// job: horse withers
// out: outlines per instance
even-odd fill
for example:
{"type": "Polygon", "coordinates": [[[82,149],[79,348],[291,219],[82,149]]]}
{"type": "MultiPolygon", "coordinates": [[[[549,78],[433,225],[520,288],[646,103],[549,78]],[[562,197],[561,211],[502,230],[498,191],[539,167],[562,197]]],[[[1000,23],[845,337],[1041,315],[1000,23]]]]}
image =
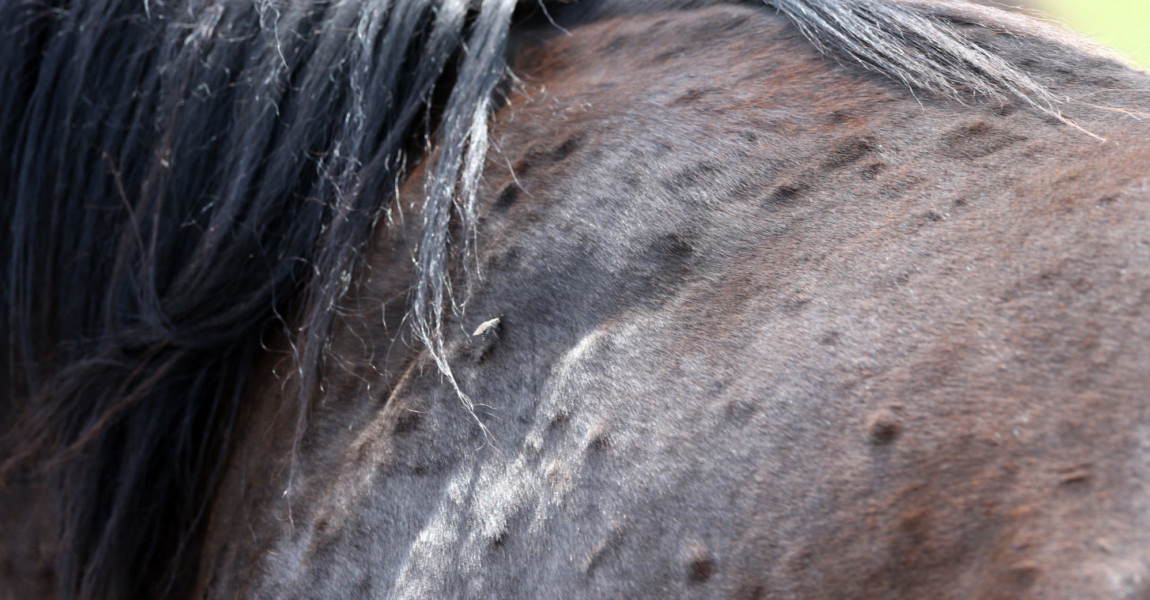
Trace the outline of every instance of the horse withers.
{"type": "MultiPolygon", "coordinates": [[[[335,2],[300,8],[211,4],[199,21],[157,4],[121,20],[148,28],[125,49],[155,61],[115,76],[89,71],[64,122],[90,124],[96,114],[167,134],[153,139],[91,124],[93,139],[114,141],[71,162],[6,123],[5,142],[25,169],[3,171],[26,213],[5,213],[24,246],[9,250],[8,312],[52,324],[63,301],[28,308],[30,251],[48,222],[63,230],[107,218],[120,229],[105,254],[79,257],[109,271],[74,284],[91,295],[82,332],[9,321],[10,406],[38,399],[47,410],[8,410],[22,423],[3,521],[8,589],[75,597],[303,598],[640,597],[833,598],[1143,598],[1150,594],[1150,127],[1144,123],[1148,77],[1025,17],[949,2],[662,2],[486,3],[475,11],[414,2],[385,7],[335,2]],[[26,196],[48,167],[84,172],[113,197],[71,218],[26,196]],[[410,26],[419,33],[393,49],[411,72],[389,74],[368,51],[410,26]],[[235,331],[206,329],[223,309],[235,331]],[[35,169],[26,152],[57,157],[35,169]],[[123,370],[99,376],[84,360],[123,370]],[[47,424],[63,428],[58,436],[31,435],[47,424]],[[130,531],[132,514],[153,529],[130,531]]],[[[58,85],[38,58],[24,58],[23,106],[35,106],[58,85]]],[[[81,198],[68,177],[36,189],[38,198],[81,198]]],[[[42,31],[24,42],[52,46],[52,24],[28,20],[42,31]]],[[[82,43],[111,44],[98,33],[67,31],[82,43]]],[[[74,271],[54,257],[41,259],[60,277],[74,271]]]]}

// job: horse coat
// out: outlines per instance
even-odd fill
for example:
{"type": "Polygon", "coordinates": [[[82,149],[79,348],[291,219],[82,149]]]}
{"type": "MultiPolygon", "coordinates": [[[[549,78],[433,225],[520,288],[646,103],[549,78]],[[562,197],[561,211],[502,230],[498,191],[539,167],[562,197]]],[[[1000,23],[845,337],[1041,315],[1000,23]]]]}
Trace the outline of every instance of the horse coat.
{"type": "Polygon", "coordinates": [[[367,40],[398,35],[404,2],[371,31],[364,4],[337,4],[308,11],[262,2],[244,20],[211,3],[196,30],[163,5],[131,6],[119,22],[156,24],[123,48],[74,32],[76,48],[138,58],[115,77],[92,70],[48,131],[85,152],[71,162],[6,116],[31,120],[59,77],[29,49],[53,43],[43,13],[13,3],[33,32],[5,80],[24,95],[4,105],[6,225],[17,234],[7,251],[6,423],[13,457],[0,525],[6,535],[0,584],[10,597],[369,598],[397,597],[1140,598],[1150,594],[1150,412],[1146,394],[1150,353],[1150,147],[1144,121],[1147,77],[1018,17],[947,3],[660,2],[526,5],[444,6],[411,22],[422,54],[388,100],[369,93],[387,74],[361,70],[350,52],[326,71],[311,70],[341,27],[367,40]],[[925,37],[876,55],[888,27],[836,39],[833,16],[883,24],[887,11],[926,16],[978,53],[945,64],[925,37]],[[116,224],[116,240],[42,250],[49,231],[94,233],[102,218],[116,224]],[[470,34],[462,59],[424,83],[421,67],[453,57],[450,21],[470,34]],[[203,73],[167,54],[142,53],[148,46],[192,52],[203,73]],[[123,99],[119,76],[139,89],[139,105],[123,99]],[[262,36],[276,45],[211,44],[262,36]],[[51,201],[80,210],[71,223],[51,201]],[[506,56],[510,75],[483,60],[506,56]],[[70,305],[66,292],[100,298],[70,305]],[[372,123],[375,108],[399,125],[372,123]]]}

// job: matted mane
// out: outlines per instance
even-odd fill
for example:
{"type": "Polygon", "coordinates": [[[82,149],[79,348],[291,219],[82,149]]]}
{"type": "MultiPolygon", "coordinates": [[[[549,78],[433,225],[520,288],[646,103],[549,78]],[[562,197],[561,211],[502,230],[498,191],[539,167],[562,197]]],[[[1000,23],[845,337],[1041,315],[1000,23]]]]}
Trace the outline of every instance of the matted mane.
{"type": "MultiPolygon", "coordinates": [[[[67,598],[153,597],[195,564],[186,554],[222,466],[242,391],[267,325],[291,323],[303,404],[315,384],[334,312],[405,169],[405,155],[420,155],[432,141],[442,149],[427,194],[410,304],[415,331],[449,379],[442,343],[443,308],[451,304],[447,265],[474,239],[475,197],[493,91],[504,75],[504,56],[515,0],[413,0],[103,0],[60,4],[0,0],[0,184],[4,274],[0,290],[1,375],[0,422],[6,429],[7,473],[35,471],[49,478],[58,502],[58,582],[67,598]],[[448,234],[453,217],[461,223],[459,240],[448,234]]],[[[1057,98],[1006,61],[968,41],[946,18],[958,18],[1046,36],[1043,28],[955,2],[856,0],[779,0],[765,3],[789,17],[818,48],[924,91],[953,96],[1015,97],[1041,110],[1056,112],[1057,98]]],[[[612,3],[587,1],[566,10],[611,10],[612,3]]],[[[669,0],[647,4],[670,7],[700,4],[669,0]]]]}

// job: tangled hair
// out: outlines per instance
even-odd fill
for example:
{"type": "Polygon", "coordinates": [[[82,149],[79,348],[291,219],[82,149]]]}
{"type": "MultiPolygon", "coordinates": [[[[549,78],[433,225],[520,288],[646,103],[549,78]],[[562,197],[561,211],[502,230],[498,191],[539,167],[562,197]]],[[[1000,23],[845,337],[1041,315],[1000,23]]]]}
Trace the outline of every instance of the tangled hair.
{"type": "MultiPolygon", "coordinates": [[[[66,598],[125,598],[162,596],[195,568],[193,540],[224,461],[246,379],[261,349],[261,331],[271,323],[291,324],[299,371],[300,435],[331,327],[333,308],[346,292],[378,220],[405,174],[405,157],[441,148],[428,185],[410,299],[412,328],[453,385],[442,342],[444,308],[452,305],[447,266],[475,242],[475,190],[486,149],[486,123],[500,79],[515,0],[99,0],[84,2],[0,1],[0,224],[8,235],[0,245],[0,362],[0,413],[8,477],[31,474],[48,480],[55,496],[60,542],[55,575],[66,598]]],[[[952,1],[777,0],[766,2],[788,17],[822,50],[923,90],[949,95],[1013,96],[1045,111],[1056,111],[1057,99],[1006,61],[966,40],[943,16],[990,22],[999,16],[952,1]]],[[[649,4],[672,7],[699,3],[668,0],[649,4]]]]}

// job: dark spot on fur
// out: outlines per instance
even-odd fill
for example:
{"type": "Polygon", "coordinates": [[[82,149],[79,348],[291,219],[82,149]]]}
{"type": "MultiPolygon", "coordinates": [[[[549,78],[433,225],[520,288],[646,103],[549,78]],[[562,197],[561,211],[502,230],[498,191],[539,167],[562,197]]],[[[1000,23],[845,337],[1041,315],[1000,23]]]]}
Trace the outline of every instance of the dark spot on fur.
{"type": "Polygon", "coordinates": [[[910,282],[911,276],[910,272],[903,272],[896,276],[895,281],[896,285],[904,285],[910,282]]]}
{"type": "Polygon", "coordinates": [[[1062,274],[1060,270],[1056,268],[1055,270],[1045,270],[1039,274],[1036,278],[1037,283],[1041,288],[1045,289],[1050,287],[1056,283],[1061,279],[1062,274]]]}
{"type": "Polygon", "coordinates": [[[680,261],[688,259],[693,255],[694,251],[693,247],[688,238],[678,233],[672,233],[659,238],[652,244],[651,248],[653,256],[676,261],[680,261]]]}
{"type": "Polygon", "coordinates": [[[884,446],[893,443],[900,435],[902,431],[902,426],[900,420],[892,411],[886,410],[881,410],[871,416],[867,424],[868,436],[868,440],[872,445],[879,446],[884,446]]]}
{"type": "Polygon", "coordinates": [[[763,203],[769,206],[776,207],[790,205],[800,198],[807,190],[807,185],[800,183],[794,183],[776,186],[767,197],[763,203]]]}
{"type": "Polygon", "coordinates": [[[528,149],[528,151],[526,156],[520,158],[512,165],[511,170],[513,177],[519,177],[526,176],[531,171],[531,161],[538,158],[539,151],[535,148],[528,149]]]}
{"type": "Polygon", "coordinates": [[[764,600],[766,597],[766,592],[764,586],[760,585],[751,586],[747,585],[742,587],[736,592],[735,597],[738,600],[764,600]]]}
{"type": "Polygon", "coordinates": [[[982,121],[972,124],[959,127],[952,130],[943,137],[940,150],[943,155],[953,158],[972,160],[988,156],[1026,139],[1025,137],[1003,130],[999,130],[982,121]]]}
{"type": "Polygon", "coordinates": [[[1106,205],[1114,203],[1117,199],[1117,195],[1113,194],[1109,194],[1100,198],[1097,202],[1101,205],[1106,205]]]}
{"type": "Polygon", "coordinates": [[[707,94],[702,89],[692,89],[675,99],[672,103],[674,105],[678,105],[691,104],[696,102],[707,94]]]}
{"type": "Polygon", "coordinates": [[[550,418],[548,426],[550,430],[555,430],[563,428],[567,424],[569,417],[568,411],[560,411],[550,418]]]}
{"type": "Polygon", "coordinates": [[[506,211],[517,201],[520,191],[518,184],[513,181],[504,186],[499,193],[494,204],[495,209],[501,211],[506,211]]]}
{"type": "Polygon", "coordinates": [[[935,222],[939,222],[944,219],[942,215],[932,210],[928,210],[924,215],[925,221],[935,222]]]}
{"type": "Polygon", "coordinates": [[[663,158],[675,152],[676,150],[676,146],[673,142],[673,140],[667,140],[661,139],[656,142],[653,154],[653,157],[659,159],[663,158]]]}
{"type": "Polygon", "coordinates": [[[1021,597],[1025,591],[1032,587],[1038,578],[1042,571],[1038,566],[1027,562],[1015,565],[1010,568],[1005,579],[1002,592],[1009,593],[1009,597],[1021,597]]]}
{"type": "Polygon", "coordinates": [[[487,270],[498,270],[515,271],[521,266],[523,250],[518,246],[512,246],[500,254],[496,254],[487,261],[487,270]]]}
{"type": "Polygon", "coordinates": [[[840,125],[848,121],[852,118],[848,112],[840,110],[836,110],[830,113],[830,122],[835,125],[840,125]]]}
{"type": "Polygon", "coordinates": [[[551,158],[553,162],[559,162],[565,159],[573,153],[579,146],[581,142],[581,135],[576,134],[570,136],[559,145],[551,154],[551,158]]]}
{"type": "Polygon", "coordinates": [[[700,544],[695,543],[691,545],[688,551],[688,579],[691,584],[699,584],[705,582],[711,578],[715,570],[715,561],[708,549],[700,544]]]}
{"type": "Polygon", "coordinates": [[[632,301],[650,306],[658,306],[673,296],[687,280],[691,272],[691,259],[694,255],[693,234],[688,231],[681,231],[655,237],[631,265],[618,274],[619,290],[621,294],[626,294],[632,301]]]}
{"type": "Polygon", "coordinates": [[[600,430],[593,435],[587,449],[599,452],[603,452],[611,449],[611,445],[610,438],[606,431],[600,430]]]}
{"type": "Polygon", "coordinates": [[[491,541],[491,545],[493,549],[498,549],[502,547],[505,543],[508,537],[508,532],[504,529],[495,534],[491,541]]]}
{"type": "Polygon", "coordinates": [[[904,556],[907,564],[911,564],[920,559],[930,551],[931,516],[928,508],[916,508],[902,514],[897,526],[896,533],[892,540],[892,547],[899,555],[904,556]]]}
{"type": "Polygon", "coordinates": [[[969,203],[966,199],[962,198],[958,198],[953,201],[953,205],[960,208],[965,206],[969,203]]]}
{"type": "Polygon", "coordinates": [[[403,413],[396,421],[394,428],[394,433],[398,435],[406,434],[419,430],[422,417],[419,413],[407,411],[403,413]]]}
{"type": "Polygon", "coordinates": [[[666,63],[672,59],[684,55],[684,49],[680,48],[674,48],[674,49],[662,52],[653,57],[651,62],[655,65],[660,65],[666,63]]]}
{"type": "Polygon", "coordinates": [[[985,121],[980,121],[959,130],[968,136],[977,136],[984,135],[991,132],[992,128],[985,121]]]}
{"type": "Polygon", "coordinates": [[[873,139],[868,137],[864,137],[850,140],[834,149],[825,162],[824,166],[831,169],[840,168],[853,164],[870,152],[875,149],[876,145],[873,139]]]}
{"type": "Polygon", "coordinates": [[[706,163],[696,163],[680,170],[664,183],[664,187],[674,192],[687,188],[701,187],[713,184],[721,171],[718,166],[706,163]]]}
{"type": "Polygon", "coordinates": [[[726,403],[725,410],[725,415],[728,420],[733,421],[736,425],[740,427],[748,423],[757,410],[755,403],[751,400],[744,397],[737,397],[726,403]]]}
{"type": "Polygon", "coordinates": [[[318,534],[323,535],[328,535],[332,533],[331,523],[328,519],[321,517],[316,521],[315,526],[315,530],[318,534]]]}
{"type": "Polygon", "coordinates": [[[704,98],[706,96],[714,92],[716,90],[709,88],[696,88],[688,91],[677,98],[671,103],[674,105],[686,105],[693,104],[704,98]]]}
{"type": "Polygon", "coordinates": [[[885,165],[880,162],[875,162],[864,167],[861,172],[861,177],[865,180],[873,180],[885,169],[885,165]]]}
{"type": "Polygon", "coordinates": [[[352,464],[365,464],[372,460],[373,454],[371,447],[367,444],[359,444],[355,451],[355,457],[352,464]]]}
{"type": "Polygon", "coordinates": [[[513,175],[517,177],[523,177],[531,172],[534,166],[542,162],[559,162],[565,159],[578,149],[582,139],[582,133],[576,133],[569,136],[557,146],[549,149],[540,144],[532,145],[526,152],[524,156],[514,163],[512,170],[513,175]]]}
{"type": "Polygon", "coordinates": [[[1000,117],[1005,117],[1009,116],[1013,114],[1017,111],[1017,107],[1012,104],[1006,103],[997,108],[994,112],[994,115],[1000,117]]]}
{"type": "Polygon", "coordinates": [[[796,313],[800,312],[810,305],[812,299],[800,296],[795,296],[784,301],[782,306],[783,310],[789,313],[796,313]]]}
{"type": "Polygon", "coordinates": [[[841,333],[837,331],[827,331],[819,340],[819,344],[831,346],[837,345],[841,338],[841,333]]]}

